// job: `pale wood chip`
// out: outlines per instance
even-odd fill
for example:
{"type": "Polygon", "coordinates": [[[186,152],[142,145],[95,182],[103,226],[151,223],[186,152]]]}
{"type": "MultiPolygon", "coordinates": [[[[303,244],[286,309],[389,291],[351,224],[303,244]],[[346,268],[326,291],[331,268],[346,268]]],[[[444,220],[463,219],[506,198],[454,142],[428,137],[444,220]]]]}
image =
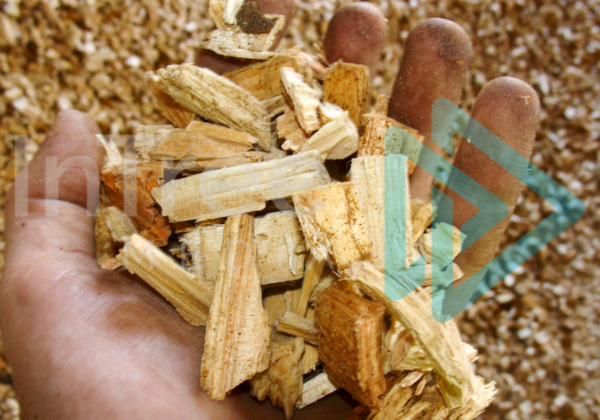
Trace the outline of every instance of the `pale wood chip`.
{"type": "MultiPolygon", "coordinates": [[[[270,213],[255,220],[254,239],[257,246],[257,261],[261,285],[265,287],[297,280],[304,276],[304,265],[308,252],[296,215],[291,211],[270,213]]],[[[216,280],[221,251],[223,236],[223,225],[200,226],[191,233],[185,235],[183,240],[192,256],[194,270],[203,271],[196,275],[212,282],[216,280]]]]}
{"type": "Polygon", "coordinates": [[[151,159],[148,152],[158,144],[163,141],[170,132],[174,129],[174,125],[141,125],[136,130],[134,138],[134,145],[138,153],[138,158],[142,160],[149,160],[151,159]]]}
{"type": "Polygon", "coordinates": [[[331,383],[326,373],[321,373],[312,379],[304,383],[301,398],[296,407],[299,409],[303,408],[311,404],[336,391],[337,387],[331,383]]]}
{"type": "Polygon", "coordinates": [[[432,420],[435,418],[446,418],[448,410],[438,389],[434,386],[430,386],[419,396],[415,396],[403,410],[400,415],[402,419],[415,420],[432,420]]]}
{"type": "Polygon", "coordinates": [[[343,159],[355,153],[358,149],[359,134],[356,126],[352,121],[347,111],[340,114],[332,121],[324,125],[309,139],[302,145],[300,152],[312,150],[318,151],[323,159],[343,159]]]}
{"type": "Polygon", "coordinates": [[[184,269],[165,253],[150,242],[138,234],[133,234],[130,241],[125,245],[117,257],[132,274],[136,274],[152,287],[176,308],[186,321],[193,325],[205,325],[208,318],[208,311],[211,304],[213,293],[213,288],[211,284],[200,280],[184,269]]]}
{"type": "Polygon", "coordinates": [[[320,281],[325,263],[325,261],[319,261],[311,254],[310,254],[306,263],[302,285],[302,290],[300,300],[297,307],[295,308],[294,313],[301,317],[305,317],[310,297],[315,287],[320,281]]]}
{"type": "Polygon", "coordinates": [[[109,258],[102,261],[99,264],[102,269],[113,271],[118,269],[119,268],[123,267],[123,263],[122,263],[115,257],[111,258],[109,258]]]}
{"type": "Polygon", "coordinates": [[[132,234],[136,233],[136,229],[131,219],[120,210],[113,206],[112,206],[105,209],[106,217],[106,224],[110,230],[113,240],[117,242],[127,242],[130,238],[132,234]]]}
{"type": "Polygon", "coordinates": [[[358,200],[353,182],[337,183],[294,194],[293,199],[297,214],[309,249],[318,260],[326,260],[330,254],[334,264],[341,270],[349,266],[352,262],[370,255],[370,242],[363,215],[359,208],[358,200]]]}
{"type": "Polygon", "coordinates": [[[222,28],[217,28],[207,34],[206,39],[201,46],[206,49],[211,50],[220,55],[239,58],[265,60],[270,58],[276,54],[269,50],[272,48],[276,39],[277,35],[283,28],[285,24],[285,17],[281,15],[270,15],[266,14],[264,18],[275,21],[270,33],[246,33],[238,26],[229,26],[222,28]]]}
{"type": "Polygon", "coordinates": [[[158,70],[161,85],[164,91],[183,106],[210,121],[220,123],[237,130],[249,133],[257,138],[261,149],[269,150],[272,136],[267,118],[267,112],[261,102],[244,89],[238,86],[228,79],[215,73],[209,69],[197,67],[189,64],[171,65],[164,69],[158,70]]]}
{"type": "Polygon", "coordinates": [[[432,203],[419,199],[411,199],[412,228],[413,232],[411,244],[414,245],[423,234],[427,228],[431,225],[432,221],[435,217],[437,210],[432,203]]]}
{"type": "Polygon", "coordinates": [[[385,309],[383,305],[363,298],[336,287],[330,287],[318,297],[315,313],[315,321],[319,330],[318,341],[319,356],[332,383],[347,390],[360,403],[373,408],[380,407],[382,402],[380,398],[385,392],[386,386],[383,370],[382,343],[385,325],[384,321],[385,309]]]}
{"type": "Polygon", "coordinates": [[[315,322],[299,316],[291,312],[286,312],[280,317],[278,319],[275,325],[278,332],[286,333],[295,337],[301,337],[307,342],[317,346],[317,341],[318,331],[316,327],[315,322]]]}
{"type": "Polygon", "coordinates": [[[153,196],[162,208],[163,213],[172,221],[196,220],[200,221],[229,216],[264,209],[266,201],[289,196],[295,193],[329,183],[330,178],[317,152],[308,152],[270,161],[244,165],[203,173],[167,183],[153,191],[153,196]]]}
{"type": "Polygon", "coordinates": [[[251,394],[262,401],[268,396],[273,404],[282,407],[287,419],[291,418],[295,405],[300,399],[302,395],[303,387],[302,375],[303,371],[302,362],[302,355],[304,351],[304,342],[302,338],[285,337],[278,334],[273,334],[271,348],[271,362],[269,368],[265,371],[257,374],[250,382],[251,394]]]}
{"type": "MultiPolygon", "coordinates": [[[[227,27],[228,23],[224,19],[223,14],[224,16],[224,5],[223,1],[215,0],[210,0],[209,5],[209,13],[214,22],[216,27],[221,29],[227,27]]],[[[234,17],[235,19],[235,14],[234,17]]]]}
{"type": "Polygon", "coordinates": [[[304,80],[302,76],[292,68],[283,66],[280,70],[281,78],[286,93],[293,103],[294,111],[300,125],[306,133],[311,134],[319,129],[321,125],[318,114],[318,109],[320,105],[321,92],[308,85],[304,80]]]}
{"type": "Polygon", "coordinates": [[[223,12],[222,18],[224,22],[225,22],[229,25],[237,25],[236,16],[239,10],[242,6],[245,0],[224,0],[224,4],[222,1],[222,6],[221,8],[223,12]]]}
{"type": "Polygon", "coordinates": [[[339,106],[343,109],[349,112],[350,117],[357,128],[361,126],[361,117],[366,100],[369,93],[369,70],[367,66],[338,61],[330,67],[323,84],[324,96],[324,100],[339,106]]]}
{"type": "Polygon", "coordinates": [[[341,114],[345,111],[337,105],[333,104],[329,102],[325,102],[319,105],[319,117],[322,125],[324,125],[335,120],[341,114]]]}
{"type": "Polygon", "coordinates": [[[385,258],[385,177],[384,173],[385,169],[385,158],[382,156],[365,156],[353,159],[350,171],[350,178],[355,185],[359,206],[365,218],[371,244],[371,263],[384,268],[385,258]]]}
{"type": "Polygon", "coordinates": [[[262,305],[262,296],[256,261],[256,246],[254,242],[254,217],[249,215],[229,217],[225,225],[220,267],[206,329],[205,344],[201,370],[201,386],[211,399],[220,400],[224,399],[227,393],[244,381],[253,377],[256,373],[264,371],[269,365],[270,355],[270,339],[271,333],[267,316],[262,305]]]}
{"type": "Polygon", "coordinates": [[[283,114],[277,118],[276,122],[277,124],[277,133],[279,138],[284,141],[281,149],[294,152],[299,152],[302,147],[310,137],[305,132],[300,125],[292,108],[286,107],[283,114]]]}
{"type": "MultiPolygon", "coordinates": [[[[305,350],[302,359],[303,369],[303,374],[305,375],[315,370],[320,362],[318,353],[318,349],[316,345],[313,345],[305,341],[305,350]]],[[[306,315],[306,319],[314,321],[314,316],[315,310],[314,306],[307,309],[306,315]]]]}
{"type": "Polygon", "coordinates": [[[225,144],[232,144],[246,147],[245,150],[249,150],[260,147],[258,139],[254,136],[245,132],[214,124],[207,123],[202,121],[192,121],[186,128],[186,130],[198,133],[225,144]]]}
{"type": "MultiPolygon", "coordinates": [[[[184,168],[191,171],[201,171],[218,169],[262,161],[264,154],[263,152],[252,151],[252,145],[248,145],[246,141],[230,141],[205,135],[194,129],[199,126],[193,123],[186,129],[160,130],[160,137],[154,146],[146,151],[150,159],[160,161],[175,162],[174,168],[184,168]]],[[[237,138],[253,137],[230,129],[232,137],[236,133],[243,134],[237,138]]],[[[218,127],[211,124],[204,125],[218,127]]],[[[224,128],[218,131],[229,130],[224,128]]]]}

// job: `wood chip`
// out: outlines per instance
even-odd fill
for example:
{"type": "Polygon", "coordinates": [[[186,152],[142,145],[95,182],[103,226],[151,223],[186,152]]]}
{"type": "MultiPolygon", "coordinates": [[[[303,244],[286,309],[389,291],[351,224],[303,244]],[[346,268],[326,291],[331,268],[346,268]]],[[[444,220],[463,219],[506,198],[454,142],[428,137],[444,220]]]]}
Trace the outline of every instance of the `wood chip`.
{"type": "Polygon", "coordinates": [[[285,337],[278,334],[273,334],[271,349],[271,360],[269,368],[265,371],[257,374],[250,382],[251,394],[262,401],[268,396],[274,405],[282,407],[287,419],[291,418],[295,404],[300,400],[303,390],[303,383],[302,376],[303,372],[302,361],[302,355],[304,351],[304,342],[302,338],[285,337]]]}
{"type": "Polygon", "coordinates": [[[324,96],[324,100],[339,106],[343,109],[349,112],[350,117],[357,128],[361,126],[361,117],[366,100],[369,93],[369,68],[363,65],[354,64],[338,61],[330,67],[323,84],[324,96]]]}
{"type": "Polygon", "coordinates": [[[153,191],[153,195],[162,208],[164,214],[172,221],[183,221],[195,219],[199,221],[214,219],[264,209],[266,201],[286,197],[303,190],[330,183],[330,178],[317,152],[309,152],[281,159],[277,159],[266,162],[238,166],[204,173],[169,182],[153,191]]]}
{"type": "Polygon", "coordinates": [[[134,141],[134,145],[138,153],[138,158],[141,160],[151,160],[148,152],[167,137],[167,136],[175,127],[171,125],[141,125],[136,130],[134,141]]]}
{"type": "Polygon", "coordinates": [[[384,174],[385,166],[385,158],[382,156],[366,156],[353,159],[350,172],[350,178],[354,184],[360,209],[362,213],[365,217],[366,225],[368,229],[371,246],[371,262],[377,266],[384,267],[385,259],[385,187],[385,178],[384,174]]]}
{"type": "Polygon", "coordinates": [[[317,346],[317,339],[318,331],[316,327],[315,322],[299,316],[291,312],[287,312],[277,319],[276,328],[278,332],[286,333],[295,337],[301,337],[307,342],[317,346]]]}
{"type": "Polygon", "coordinates": [[[292,68],[288,67],[283,67],[280,69],[281,79],[287,95],[292,101],[294,110],[299,123],[303,130],[308,134],[312,134],[320,128],[321,124],[319,119],[318,110],[322,93],[307,84],[301,75],[292,68]]]}
{"type": "Polygon", "coordinates": [[[352,262],[370,255],[370,242],[363,215],[360,210],[354,184],[350,183],[337,183],[294,194],[293,199],[296,210],[308,247],[317,260],[324,261],[331,255],[334,264],[341,270],[349,266],[352,262]]]}
{"type": "Polygon", "coordinates": [[[131,219],[120,210],[113,206],[112,206],[105,209],[106,224],[110,230],[113,240],[117,242],[127,242],[136,231],[135,227],[131,219]]]}
{"type": "Polygon", "coordinates": [[[218,54],[224,56],[251,59],[265,60],[275,55],[270,50],[273,46],[278,34],[283,28],[285,24],[285,17],[281,15],[270,15],[266,14],[265,18],[274,22],[272,29],[267,33],[245,33],[240,26],[229,26],[222,28],[217,28],[207,34],[206,39],[200,47],[213,51],[218,54]]]}
{"type": "MultiPolygon", "coordinates": [[[[404,147],[405,141],[403,137],[394,137],[391,142],[391,150],[385,151],[385,137],[387,130],[391,127],[400,127],[422,143],[424,139],[423,135],[416,130],[378,113],[370,113],[362,116],[366,119],[365,131],[360,140],[358,152],[358,156],[382,156],[386,154],[404,154],[414,159],[418,157],[412,149],[408,147],[404,147]]],[[[416,162],[409,160],[409,174],[413,172],[416,166],[416,162]]]]}
{"type": "MultiPolygon", "coordinates": [[[[243,143],[248,142],[233,142],[214,138],[200,133],[193,129],[198,126],[192,123],[192,129],[160,130],[161,137],[152,148],[146,151],[150,159],[161,161],[176,162],[175,168],[182,167],[191,171],[204,171],[210,169],[217,169],[262,161],[263,156],[262,152],[251,151],[252,146],[243,143]]],[[[228,130],[233,131],[232,135],[239,132],[228,130]]],[[[210,126],[213,124],[205,124],[210,126]]]]}
{"type": "Polygon", "coordinates": [[[206,325],[213,294],[213,288],[210,283],[202,282],[187,271],[161,250],[138,234],[133,234],[130,241],[125,245],[117,257],[132,274],[136,274],[141,278],[173,305],[186,321],[193,325],[206,325]]]}
{"type": "Polygon", "coordinates": [[[272,137],[267,119],[267,112],[261,102],[244,89],[224,77],[220,76],[208,69],[196,67],[190,64],[171,65],[164,69],[158,70],[161,85],[164,91],[186,108],[207,120],[223,124],[231,128],[249,133],[258,139],[260,149],[269,150],[272,137]]]}
{"type": "Polygon", "coordinates": [[[113,238],[111,231],[106,222],[106,210],[110,205],[110,199],[103,184],[100,189],[99,200],[99,205],[96,211],[94,228],[95,242],[95,258],[98,263],[114,258],[117,255],[118,245],[113,238]]]}
{"type": "Polygon", "coordinates": [[[355,153],[358,149],[359,136],[356,126],[351,120],[347,111],[340,114],[332,121],[323,126],[309,139],[302,145],[300,152],[312,150],[318,151],[323,159],[343,159],[355,153]]]}
{"type": "Polygon", "coordinates": [[[304,383],[301,398],[296,407],[300,409],[315,402],[336,391],[338,388],[331,383],[326,373],[321,373],[312,379],[304,383]]]}
{"type": "MultiPolygon", "coordinates": [[[[304,263],[307,256],[307,250],[297,217],[292,211],[270,213],[255,220],[255,242],[257,246],[257,263],[262,286],[270,286],[300,279],[304,276],[304,263]]],[[[191,233],[184,235],[186,245],[190,243],[188,250],[192,255],[195,267],[203,272],[203,277],[208,281],[214,282],[216,279],[221,252],[223,233],[223,225],[200,226],[191,233]],[[195,244],[201,245],[198,249],[195,244]]]]}
{"type": "Polygon", "coordinates": [[[312,71],[309,66],[307,56],[297,48],[294,48],[284,51],[276,55],[269,60],[263,61],[228,72],[222,75],[246,90],[260,101],[277,97],[285,92],[281,79],[281,68],[285,67],[293,69],[302,76],[303,80],[310,83],[312,80],[312,71]]]}
{"type": "Polygon", "coordinates": [[[373,408],[380,407],[382,402],[380,398],[385,392],[386,386],[383,370],[382,343],[385,325],[384,323],[385,307],[379,303],[373,302],[335,287],[330,287],[320,295],[316,305],[315,320],[319,331],[318,340],[319,355],[325,371],[333,384],[347,390],[358,402],[373,408]]]}
{"type": "Polygon", "coordinates": [[[160,210],[151,194],[154,189],[160,187],[164,166],[161,162],[145,162],[125,161],[122,165],[105,167],[102,171],[101,179],[110,199],[110,204],[116,207],[128,215],[132,215],[131,219],[137,231],[144,237],[150,240],[157,246],[166,246],[171,233],[171,229],[167,218],[162,215],[160,210]]]}
{"type": "Polygon", "coordinates": [[[175,101],[166,93],[162,89],[159,76],[153,72],[147,72],[145,75],[145,79],[151,91],[155,101],[159,106],[164,116],[176,127],[183,128],[187,127],[194,117],[194,114],[175,101]]]}
{"type": "Polygon", "coordinates": [[[256,262],[256,246],[254,242],[254,218],[249,215],[229,217],[225,225],[224,236],[219,272],[206,330],[205,345],[201,371],[201,386],[211,399],[222,400],[227,393],[244,381],[253,377],[256,373],[264,371],[269,366],[270,354],[270,330],[266,313],[263,309],[260,283],[256,262]]]}
{"type": "Polygon", "coordinates": [[[420,287],[397,301],[392,301],[385,295],[385,282],[383,273],[367,262],[355,262],[344,274],[350,279],[358,282],[363,290],[375,299],[383,303],[391,315],[402,323],[423,349],[431,362],[439,378],[438,385],[449,408],[454,408],[464,405],[474,394],[478,386],[476,379],[467,356],[464,352],[458,329],[454,321],[439,323],[432,316],[431,299],[420,287]]]}
{"type": "Polygon", "coordinates": [[[411,199],[412,230],[412,239],[411,243],[413,246],[423,234],[427,228],[431,225],[432,221],[435,217],[437,209],[431,203],[418,199],[411,199]]]}
{"type": "Polygon", "coordinates": [[[237,145],[244,146],[249,150],[251,149],[260,147],[258,143],[259,143],[257,138],[245,132],[236,130],[218,125],[208,123],[201,121],[192,121],[186,128],[186,130],[195,132],[201,134],[217,141],[229,144],[233,143],[237,145]]]}
{"type": "Polygon", "coordinates": [[[222,20],[229,25],[236,25],[237,23],[236,16],[239,10],[242,6],[245,0],[225,0],[223,4],[221,1],[222,5],[221,9],[223,10],[222,20]]]}
{"type": "Polygon", "coordinates": [[[320,281],[325,263],[325,261],[319,261],[311,254],[310,254],[307,261],[303,279],[301,296],[297,307],[295,308],[294,313],[302,318],[306,315],[309,299],[315,287],[320,281]]]}
{"type": "Polygon", "coordinates": [[[284,141],[282,148],[283,150],[295,152],[299,152],[303,146],[310,137],[305,132],[300,125],[292,108],[286,107],[283,114],[277,118],[277,134],[280,139],[284,141]]]}

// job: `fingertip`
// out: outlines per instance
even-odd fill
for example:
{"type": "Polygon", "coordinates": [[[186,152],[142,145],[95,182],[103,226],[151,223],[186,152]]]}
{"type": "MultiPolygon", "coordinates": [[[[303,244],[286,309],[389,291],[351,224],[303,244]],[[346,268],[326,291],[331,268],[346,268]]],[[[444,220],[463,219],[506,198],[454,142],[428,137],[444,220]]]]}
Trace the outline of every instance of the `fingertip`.
{"type": "Polygon", "coordinates": [[[502,140],[529,160],[537,128],[541,106],[538,94],[528,83],[516,78],[507,76],[495,79],[489,82],[482,88],[475,101],[471,114],[472,118],[480,123],[502,140]]]}
{"type": "Polygon", "coordinates": [[[329,25],[323,41],[324,53],[329,63],[333,63],[339,60],[349,63],[367,65],[373,75],[381,57],[382,50],[387,38],[387,21],[381,11],[373,4],[366,2],[356,2],[341,7],[334,15],[329,25]]]}
{"type": "Polygon", "coordinates": [[[470,65],[472,57],[472,45],[469,37],[461,26],[447,19],[435,18],[429,18],[420,23],[411,30],[406,42],[400,69],[393,88],[389,108],[389,116],[399,121],[423,132],[431,132],[431,106],[436,99],[443,97],[458,105],[462,89],[463,77],[470,65]]]}

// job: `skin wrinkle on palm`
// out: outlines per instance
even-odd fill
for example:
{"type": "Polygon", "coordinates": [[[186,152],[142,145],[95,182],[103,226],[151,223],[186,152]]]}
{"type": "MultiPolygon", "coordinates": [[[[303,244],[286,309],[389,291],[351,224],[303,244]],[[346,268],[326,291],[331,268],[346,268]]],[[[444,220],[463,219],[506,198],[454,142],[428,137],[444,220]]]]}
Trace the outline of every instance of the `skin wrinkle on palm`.
{"type": "MultiPolygon", "coordinates": [[[[156,309],[161,311],[164,310],[165,305],[160,302],[161,301],[152,300],[152,297],[148,297],[144,299],[149,299],[153,302],[148,306],[155,308],[159,308],[161,309],[156,309]]],[[[140,293],[144,296],[150,296],[147,292],[145,294],[141,292],[140,293]]],[[[65,208],[61,210],[70,211],[73,209],[71,209],[65,208]]],[[[73,215],[74,219],[80,217],[76,214],[73,215]]],[[[185,353],[185,349],[179,349],[179,351],[185,353]]],[[[100,283],[105,283],[104,281],[100,281],[100,283]]],[[[39,155],[43,157],[43,154],[39,155]]],[[[183,370],[186,370],[190,368],[187,368],[183,370]]],[[[22,382],[20,386],[23,386],[22,382]]],[[[64,144],[68,144],[70,143],[66,143],[64,144]]],[[[14,230],[14,226],[12,229],[14,230]]],[[[192,335],[196,335],[198,334],[194,334],[192,335]]]]}

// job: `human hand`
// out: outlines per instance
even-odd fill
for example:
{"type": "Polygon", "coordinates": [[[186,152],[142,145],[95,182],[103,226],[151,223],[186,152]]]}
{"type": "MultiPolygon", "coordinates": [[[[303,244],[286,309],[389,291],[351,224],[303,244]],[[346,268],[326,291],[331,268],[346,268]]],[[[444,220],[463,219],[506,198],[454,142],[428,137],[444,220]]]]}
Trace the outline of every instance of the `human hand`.
{"type": "MultiPolygon", "coordinates": [[[[94,136],[98,129],[88,118],[78,112],[67,112],[59,115],[45,142],[29,167],[28,216],[16,217],[14,187],[7,198],[6,268],[0,288],[0,324],[8,357],[13,367],[15,387],[21,401],[23,418],[167,418],[255,418],[282,417],[281,411],[257,402],[246,393],[239,392],[227,398],[225,403],[211,402],[200,390],[198,378],[203,345],[204,329],[191,327],[172,308],[139,280],[123,271],[110,272],[99,269],[94,259],[93,220],[85,209],[88,191],[98,191],[98,181],[87,189],[84,169],[97,175],[101,160],[94,136]],[[59,164],[74,156],[87,156],[86,163],[66,171],[60,179],[57,201],[49,200],[45,175],[46,157],[56,157],[59,164]],[[49,216],[45,210],[52,203],[58,204],[59,216],[49,216]]],[[[406,52],[390,106],[391,116],[426,133],[430,126],[426,121],[433,100],[440,96],[459,102],[462,76],[470,60],[470,43],[460,28],[446,21],[437,21],[431,30],[425,23],[419,26],[427,37],[414,30],[407,43],[406,52]],[[442,55],[440,51],[455,51],[457,45],[465,48],[458,57],[466,60],[456,68],[457,55],[442,55]],[[432,78],[431,73],[445,75],[432,78]]],[[[512,106],[513,100],[530,87],[510,80],[486,87],[478,99],[473,114],[477,119],[509,144],[531,149],[535,127],[534,115],[512,106]]],[[[361,43],[374,37],[356,38],[351,30],[335,23],[347,8],[337,14],[324,41],[326,55],[373,66],[374,59],[380,55],[376,45],[366,49],[361,43]],[[353,59],[349,54],[364,51],[353,59]]],[[[346,417],[350,406],[339,397],[329,397],[322,402],[298,411],[294,418],[315,416],[346,417]]],[[[355,13],[360,23],[377,16],[365,4],[348,8],[366,9],[355,13]]],[[[461,147],[455,162],[469,168],[471,155],[461,147]]],[[[490,173],[475,179],[481,182],[497,177],[498,172],[490,173]]]]}

